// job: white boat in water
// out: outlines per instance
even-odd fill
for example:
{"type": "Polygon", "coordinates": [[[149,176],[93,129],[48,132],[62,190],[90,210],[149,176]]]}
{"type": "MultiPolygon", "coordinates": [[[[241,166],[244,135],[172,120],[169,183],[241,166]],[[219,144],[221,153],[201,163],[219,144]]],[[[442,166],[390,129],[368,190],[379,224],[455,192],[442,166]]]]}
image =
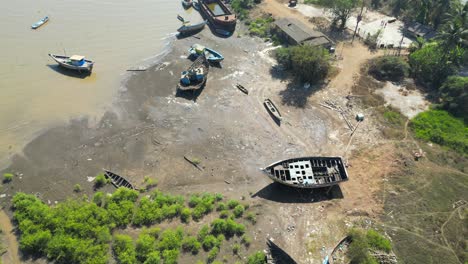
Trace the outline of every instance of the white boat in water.
{"type": "Polygon", "coordinates": [[[80,72],[82,71],[86,71],[91,72],[94,64],[94,62],[90,60],[85,59],[85,57],[80,55],[74,55],[70,57],[52,54],[48,54],[51,58],[55,60],[59,65],[65,68],[73,70],[76,70],[80,72]]]}
{"type": "Polygon", "coordinates": [[[40,27],[49,21],[49,17],[47,16],[37,22],[33,24],[32,24],[31,28],[34,29],[36,29],[40,27]]]}
{"type": "Polygon", "coordinates": [[[341,157],[300,157],[279,161],[272,164],[263,169],[267,176],[274,181],[288,186],[300,188],[315,188],[328,187],[348,180],[348,175],[345,166],[341,157]]]}

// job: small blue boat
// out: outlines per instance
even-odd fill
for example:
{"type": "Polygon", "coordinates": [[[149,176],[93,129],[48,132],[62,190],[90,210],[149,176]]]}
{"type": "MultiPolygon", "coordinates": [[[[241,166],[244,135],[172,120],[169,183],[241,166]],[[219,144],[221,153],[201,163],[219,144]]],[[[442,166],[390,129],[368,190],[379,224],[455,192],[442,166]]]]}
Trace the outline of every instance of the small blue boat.
{"type": "Polygon", "coordinates": [[[204,53],[208,61],[214,63],[218,63],[225,59],[224,58],[220,53],[212,49],[208,48],[205,47],[199,44],[194,44],[189,50],[190,55],[193,56],[197,57],[200,55],[204,53]]]}
{"type": "Polygon", "coordinates": [[[47,16],[37,22],[33,24],[32,24],[31,28],[34,29],[36,29],[40,27],[44,24],[49,21],[49,17],[47,16]]]}

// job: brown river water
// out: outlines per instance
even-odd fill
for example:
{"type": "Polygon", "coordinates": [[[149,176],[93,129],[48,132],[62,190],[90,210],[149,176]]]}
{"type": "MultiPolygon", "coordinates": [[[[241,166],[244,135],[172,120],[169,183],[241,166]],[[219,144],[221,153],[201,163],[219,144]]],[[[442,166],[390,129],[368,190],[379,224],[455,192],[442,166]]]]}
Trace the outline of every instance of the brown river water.
{"type": "Polygon", "coordinates": [[[152,63],[156,58],[175,37],[176,30],[181,24],[176,18],[178,13],[191,20],[202,20],[193,8],[185,11],[178,0],[19,0],[3,2],[0,12],[0,167],[6,165],[13,154],[20,151],[25,144],[47,128],[67,121],[74,117],[87,116],[97,118],[109,107],[122,84],[128,68],[152,63]],[[92,75],[82,78],[56,71],[55,63],[48,57],[48,53],[72,55],[77,54],[84,55],[96,62],[92,75]],[[47,15],[51,20],[37,30],[31,30],[30,25],[47,15]]]}

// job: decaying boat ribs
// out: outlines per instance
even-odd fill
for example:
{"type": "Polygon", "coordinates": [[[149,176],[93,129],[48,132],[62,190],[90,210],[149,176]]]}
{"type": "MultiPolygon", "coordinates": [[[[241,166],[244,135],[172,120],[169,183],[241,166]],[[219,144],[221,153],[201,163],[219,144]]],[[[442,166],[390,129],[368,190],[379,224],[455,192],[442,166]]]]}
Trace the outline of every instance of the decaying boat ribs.
{"type": "Polygon", "coordinates": [[[105,170],[104,173],[105,177],[109,179],[113,185],[117,188],[122,187],[128,188],[134,190],[136,189],[130,182],[123,177],[116,174],[112,172],[105,170]]]}
{"type": "Polygon", "coordinates": [[[285,185],[300,188],[314,188],[329,187],[348,180],[348,175],[345,166],[341,157],[303,157],[299,158],[295,158],[279,161],[270,165],[263,170],[270,179],[285,185]]]}

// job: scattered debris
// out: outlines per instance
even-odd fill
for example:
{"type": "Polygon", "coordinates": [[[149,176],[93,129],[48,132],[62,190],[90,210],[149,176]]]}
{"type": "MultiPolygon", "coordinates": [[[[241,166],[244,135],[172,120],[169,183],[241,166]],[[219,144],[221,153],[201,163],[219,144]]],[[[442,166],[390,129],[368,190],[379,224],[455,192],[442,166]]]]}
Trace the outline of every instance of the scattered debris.
{"type": "Polygon", "coordinates": [[[191,164],[201,171],[203,170],[198,164],[199,162],[195,160],[191,159],[187,158],[189,157],[184,156],[184,159],[191,164]]]}

